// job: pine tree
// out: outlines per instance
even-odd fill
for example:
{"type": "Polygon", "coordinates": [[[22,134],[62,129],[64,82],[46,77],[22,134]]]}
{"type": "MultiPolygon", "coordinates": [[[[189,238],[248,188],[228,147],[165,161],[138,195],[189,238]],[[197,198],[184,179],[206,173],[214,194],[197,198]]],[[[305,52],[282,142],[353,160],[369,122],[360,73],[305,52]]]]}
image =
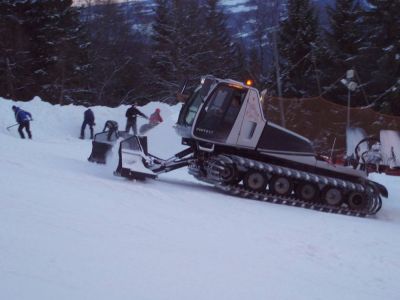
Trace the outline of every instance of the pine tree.
{"type": "Polygon", "coordinates": [[[207,74],[223,77],[227,77],[240,79],[245,69],[244,65],[243,52],[239,51],[239,46],[232,42],[226,23],[226,17],[221,9],[218,0],[206,0],[204,5],[200,6],[203,2],[196,0],[175,0],[171,1],[163,0],[156,0],[156,13],[152,34],[153,48],[150,69],[153,77],[151,90],[153,96],[162,97],[170,96],[175,94],[180,83],[189,79],[189,88],[197,85],[201,76],[207,74]]]}
{"type": "MultiPolygon", "coordinates": [[[[325,31],[326,42],[326,46],[324,54],[323,67],[323,74],[321,79],[323,82],[324,97],[341,104],[347,103],[347,89],[344,85],[340,83],[340,79],[345,78],[346,70],[353,69],[358,73],[362,71],[362,66],[360,66],[360,48],[365,40],[365,34],[361,25],[362,19],[362,11],[357,0],[336,0],[335,6],[327,8],[329,19],[329,29],[325,31]]],[[[352,106],[367,104],[364,95],[360,88],[352,94],[352,106]]]]}
{"type": "Polygon", "coordinates": [[[29,78],[30,74],[24,68],[30,64],[31,59],[30,52],[26,50],[29,49],[29,38],[23,29],[23,20],[17,12],[16,7],[20,5],[12,1],[1,1],[0,4],[0,96],[8,98],[23,100],[31,99],[33,94],[31,91],[33,84],[33,80],[29,78]]]}
{"type": "Polygon", "coordinates": [[[289,0],[288,5],[288,16],[280,24],[279,45],[280,63],[282,67],[282,76],[283,92],[284,96],[295,96],[299,97],[304,96],[318,95],[319,93],[316,65],[320,51],[320,39],[318,21],[312,5],[309,0],[289,0]]]}
{"type": "MultiPolygon", "coordinates": [[[[53,85],[59,104],[75,103],[76,104],[93,102],[93,96],[90,85],[90,77],[92,69],[89,63],[89,51],[90,43],[85,29],[80,22],[80,13],[76,7],[72,7],[72,1],[63,1],[57,11],[61,11],[60,17],[57,23],[57,27],[58,37],[55,43],[55,52],[57,56],[55,63],[52,69],[53,79],[53,85]]],[[[56,16],[59,13],[55,12],[56,16]]]]}
{"type": "Polygon", "coordinates": [[[6,70],[7,94],[18,99],[27,100],[37,95],[52,103],[63,103],[68,98],[70,103],[75,101],[75,91],[80,88],[76,86],[84,77],[86,62],[84,45],[88,42],[83,40],[80,29],[79,13],[76,7],[72,7],[72,0],[49,0],[37,1],[29,0],[27,1],[2,1],[1,13],[6,15],[2,21],[5,26],[1,32],[4,52],[5,57],[2,68],[6,70]]]}
{"type": "Polygon", "coordinates": [[[87,25],[89,32],[91,44],[90,51],[90,60],[93,71],[91,84],[95,97],[96,104],[110,106],[117,106],[122,102],[127,103],[135,100],[139,100],[143,97],[142,90],[143,81],[142,81],[144,66],[147,65],[147,47],[137,40],[125,12],[121,6],[114,1],[102,1],[91,10],[91,16],[87,18],[87,25]]]}
{"type": "Polygon", "coordinates": [[[175,50],[173,52],[173,60],[175,61],[176,77],[177,82],[181,82],[186,79],[191,79],[198,84],[198,80],[202,74],[201,71],[205,64],[204,63],[207,56],[212,50],[207,47],[206,39],[207,37],[207,32],[204,27],[201,9],[198,0],[174,0],[174,9],[172,10],[175,30],[174,41],[175,50]]]}
{"type": "Polygon", "coordinates": [[[250,62],[252,62],[252,66],[250,71],[255,82],[262,86],[264,85],[267,79],[273,65],[273,55],[271,55],[271,50],[274,45],[274,40],[273,35],[279,22],[279,17],[281,9],[281,0],[250,0],[249,5],[253,6],[255,9],[251,11],[251,16],[252,22],[250,25],[251,30],[250,34],[252,43],[249,51],[250,55],[250,62]]]}
{"type": "Polygon", "coordinates": [[[152,83],[152,97],[156,97],[168,99],[172,98],[177,91],[181,83],[185,80],[189,80],[189,87],[197,85],[200,77],[213,63],[210,59],[210,55],[213,51],[210,47],[208,37],[208,32],[204,24],[204,13],[200,8],[198,0],[192,0],[188,1],[178,0],[169,1],[161,0],[157,0],[156,13],[155,21],[153,25],[153,36],[152,34],[153,48],[150,69],[152,73],[149,79],[152,83]]]}
{"type": "Polygon", "coordinates": [[[75,85],[84,79],[87,62],[87,58],[84,45],[88,43],[82,34],[79,21],[79,13],[76,7],[72,7],[72,0],[46,0],[42,1],[27,1],[28,10],[26,12],[25,29],[29,34],[32,45],[30,51],[34,58],[30,66],[32,75],[39,89],[38,94],[48,101],[55,103],[75,102],[80,100],[74,98],[75,90],[80,89],[75,85]]]}
{"type": "Polygon", "coordinates": [[[170,5],[170,1],[166,0],[156,0],[155,19],[153,25],[153,35],[152,33],[153,46],[150,64],[151,75],[150,73],[148,77],[149,85],[148,91],[156,95],[164,95],[169,93],[170,89],[168,86],[168,92],[163,91],[166,85],[173,80],[174,76],[172,57],[174,46],[174,40],[173,33],[174,35],[173,21],[169,13],[171,8],[170,5]]]}
{"type": "Polygon", "coordinates": [[[364,24],[367,29],[369,39],[369,43],[364,45],[365,58],[375,67],[371,72],[364,74],[367,84],[366,88],[377,108],[384,112],[400,115],[399,95],[400,83],[400,15],[396,12],[400,12],[400,2],[397,0],[388,0],[384,1],[378,0],[368,0],[370,5],[370,9],[366,11],[364,24]]]}
{"type": "Polygon", "coordinates": [[[254,82],[257,78],[258,77],[253,76],[249,67],[249,60],[247,56],[246,55],[246,50],[244,45],[243,42],[238,41],[234,43],[236,47],[234,58],[233,56],[233,65],[231,71],[231,75],[230,77],[239,81],[243,82],[251,78],[254,82]]]}
{"type": "Polygon", "coordinates": [[[336,0],[336,4],[334,8],[330,7],[327,8],[330,24],[330,29],[326,32],[328,41],[331,49],[335,54],[336,57],[342,60],[345,60],[357,54],[362,41],[362,34],[360,29],[361,9],[357,0],[336,0]]]}
{"type": "Polygon", "coordinates": [[[235,61],[237,46],[234,44],[227,28],[227,22],[226,17],[219,4],[219,0],[206,0],[205,9],[205,20],[207,36],[208,38],[206,42],[208,52],[207,59],[207,64],[209,67],[206,72],[221,77],[232,77],[235,67],[236,63],[235,61]]]}

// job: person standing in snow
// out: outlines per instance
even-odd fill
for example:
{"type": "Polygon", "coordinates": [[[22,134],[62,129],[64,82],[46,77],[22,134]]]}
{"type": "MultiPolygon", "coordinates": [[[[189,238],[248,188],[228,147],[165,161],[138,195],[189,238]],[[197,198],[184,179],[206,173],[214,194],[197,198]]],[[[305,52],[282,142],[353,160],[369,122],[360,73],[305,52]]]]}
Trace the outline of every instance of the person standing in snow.
{"type": "Polygon", "coordinates": [[[18,107],[14,106],[12,106],[12,110],[14,111],[16,121],[18,122],[19,126],[18,131],[20,135],[20,136],[23,140],[25,137],[23,131],[24,127],[28,135],[29,139],[32,139],[32,135],[30,129],[30,121],[32,120],[32,116],[29,112],[25,111],[18,107]]]}
{"type": "Polygon", "coordinates": [[[139,115],[147,119],[148,119],[148,117],[136,108],[136,104],[132,104],[132,106],[127,110],[125,115],[126,115],[127,120],[126,127],[126,133],[129,133],[130,129],[131,128],[132,128],[135,135],[137,135],[137,122],[136,124],[137,116],[139,115]]]}
{"type": "Polygon", "coordinates": [[[84,113],[84,120],[81,127],[81,133],[80,138],[83,139],[84,139],[84,132],[87,125],[89,125],[90,131],[90,138],[93,139],[93,126],[95,126],[95,117],[93,112],[89,107],[84,113]]]}
{"type": "Polygon", "coordinates": [[[157,125],[159,123],[163,122],[163,120],[160,114],[160,110],[161,109],[157,108],[154,113],[151,114],[149,119],[149,123],[152,125],[157,125]]]}

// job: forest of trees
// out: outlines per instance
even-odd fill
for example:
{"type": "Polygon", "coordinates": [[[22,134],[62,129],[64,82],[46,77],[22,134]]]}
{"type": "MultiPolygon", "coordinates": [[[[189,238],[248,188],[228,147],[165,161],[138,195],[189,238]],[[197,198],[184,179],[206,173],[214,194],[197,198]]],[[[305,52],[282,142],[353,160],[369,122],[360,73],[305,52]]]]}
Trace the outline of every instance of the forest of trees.
{"type": "Polygon", "coordinates": [[[29,100],[36,96],[55,104],[73,104],[117,106],[122,103],[159,100],[170,102],[174,100],[174,95],[183,81],[188,80],[190,87],[194,86],[202,75],[209,74],[243,81],[251,77],[260,89],[268,88],[270,94],[286,97],[309,97],[320,96],[340,104],[346,104],[348,90],[340,81],[349,69],[355,70],[354,81],[358,83],[358,88],[352,92],[352,105],[361,106],[369,105],[379,111],[400,116],[400,13],[400,0],[367,0],[361,6],[358,0],[336,0],[332,7],[328,7],[326,14],[317,13],[312,0],[249,0],[249,4],[255,8],[247,20],[251,28],[252,39],[246,39],[233,35],[229,27],[229,15],[223,9],[219,0],[154,0],[153,12],[142,18],[151,17],[149,29],[143,26],[144,22],[134,10],[139,10],[142,2],[116,3],[112,0],[85,0],[85,7],[73,6],[72,0],[28,0],[22,1],[0,0],[0,97],[18,100],[29,100]],[[321,15],[329,19],[321,23],[321,15]]]}

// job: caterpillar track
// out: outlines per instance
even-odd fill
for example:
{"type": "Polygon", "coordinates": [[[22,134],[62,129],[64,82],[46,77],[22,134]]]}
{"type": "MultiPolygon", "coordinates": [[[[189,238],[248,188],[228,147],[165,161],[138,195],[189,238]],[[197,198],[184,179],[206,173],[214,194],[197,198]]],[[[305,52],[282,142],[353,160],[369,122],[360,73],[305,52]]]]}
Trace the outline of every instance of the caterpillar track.
{"type": "Polygon", "coordinates": [[[235,155],[224,155],[213,156],[205,162],[202,166],[196,165],[191,165],[188,172],[199,179],[215,185],[216,187],[225,192],[238,196],[267,202],[311,209],[323,212],[333,213],[360,217],[364,217],[376,214],[381,209],[382,201],[378,190],[374,185],[374,183],[367,180],[364,182],[353,182],[340,179],[313,174],[250,159],[235,155]],[[314,186],[318,186],[318,196],[311,200],[300,199],[296,187],[307,185],[314,186]],[[282,194],[282,190],[278,190],[271,188],[272,180],[276,183],[277,178],[286,178],[290,184],[290,191],[282,194]],[[334,205],[325,200],[328,190],[340,191],[341,195],[341,199],[334,205]],[[252,185],[248,183],[249,179],[249,175],[253,174],[254,179],[261,176],[266,179],[266,183],[252,185]]]}

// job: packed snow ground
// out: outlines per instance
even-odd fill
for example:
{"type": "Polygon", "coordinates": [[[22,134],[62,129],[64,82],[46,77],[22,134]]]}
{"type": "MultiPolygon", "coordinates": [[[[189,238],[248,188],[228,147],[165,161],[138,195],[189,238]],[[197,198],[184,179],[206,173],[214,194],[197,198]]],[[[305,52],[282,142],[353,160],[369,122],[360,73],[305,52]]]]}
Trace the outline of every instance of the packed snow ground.
{"type": "MultiPolygon", "coordinates": [[[[195,181],[183,170],[163,175],[159,179],[142,182],[129,181],[112,175],[116,165],[116,149],[107,166],[87,162],[91,149],[91,141],[78,139],[84,108],[73,106],[53,106],[36,99],[26,103],[17,103],[0,98],[0,299],[75,299],[183,299],[325,299],[400,299],[400,255],[400,178],[385,176],[374,176],[376,180],[387,186],[391,198],[385,200],[382,210],[374,218],[360,218],[337,215],[243,199],[223,194],[212,187],[195,181]],[[16,127],[6,130],[7,125],[15,124],[11,107],[15,104],[31,112],[34,119],[32,123],[33,140],[23,140],[19,138],[16,127]]],[[[152,103],[141,109],[148,115],[158,106],[166,122],[149,132],[149,151],[166,159],[181,149],[180,140],[172,128],[180,108],[152,103]]],[[[116,120],[123,127],[126,107],[113,108],[93,107],[99,132],[107,119],[116,120]]]]}

